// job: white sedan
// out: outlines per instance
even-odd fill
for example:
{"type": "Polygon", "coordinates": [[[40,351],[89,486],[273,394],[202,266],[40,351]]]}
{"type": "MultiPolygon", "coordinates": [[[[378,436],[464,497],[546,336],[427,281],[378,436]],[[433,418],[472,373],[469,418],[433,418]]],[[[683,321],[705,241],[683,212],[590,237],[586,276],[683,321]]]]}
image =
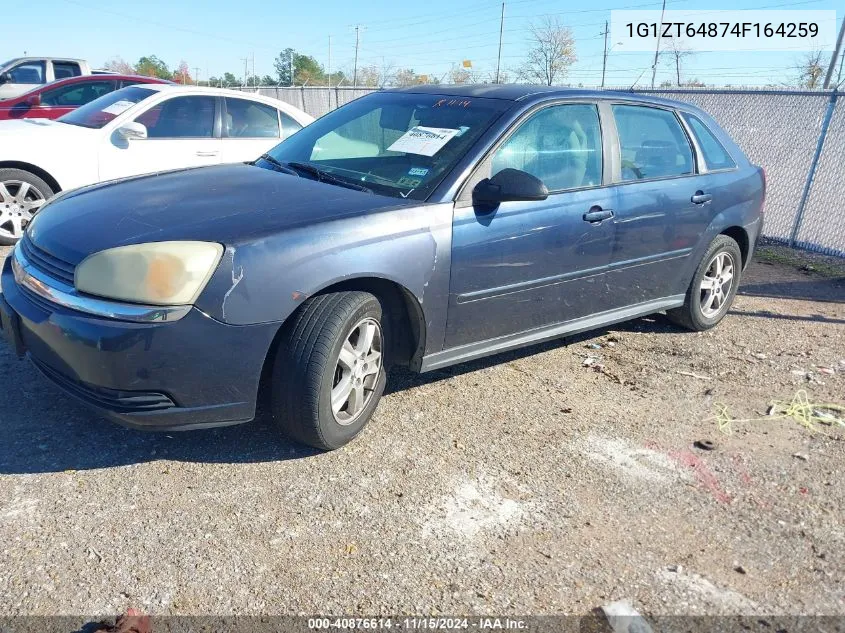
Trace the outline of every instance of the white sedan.
{"type": "Polygon", "coordinates": [[[165,170],[253,160],[313,120],[310,116],[294,107],[269,97],[222,89],[186,86],[145,84],[127,87],[107,94],[54,121],[42,119],[24,119],[0,122],[0,244],[12,244],[20,238],[28,222],[43,203],[57,192],[103,181],[165,170]]]}

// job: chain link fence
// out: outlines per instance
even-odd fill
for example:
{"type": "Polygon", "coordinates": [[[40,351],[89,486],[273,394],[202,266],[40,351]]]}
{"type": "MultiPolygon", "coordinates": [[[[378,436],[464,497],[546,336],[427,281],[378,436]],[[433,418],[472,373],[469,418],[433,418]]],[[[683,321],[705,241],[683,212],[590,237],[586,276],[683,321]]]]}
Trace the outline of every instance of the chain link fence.
{"type": "MultiPolygon", "coordinates": [[[[763,167],[768,175],[764,230],[765,237],[822,253],[845,257],[845,206],[838,202],[845,180],[845,100],[828,91],[668,89],[634,91],[695,104],[711,114],[739,145],[752,162],[763,167]]],[[[300,87],[276,88],[243,89],[279,99],[318,117],[374,90],[361,88],[300,87]]]]}

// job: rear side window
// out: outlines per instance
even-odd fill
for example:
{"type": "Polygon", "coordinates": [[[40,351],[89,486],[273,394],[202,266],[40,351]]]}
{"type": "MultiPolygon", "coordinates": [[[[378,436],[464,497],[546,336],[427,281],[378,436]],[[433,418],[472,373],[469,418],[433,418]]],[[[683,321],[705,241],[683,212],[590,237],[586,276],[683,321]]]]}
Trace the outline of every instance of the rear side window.
{"type": "Polygon", "coordinates": [[[708,168],[712,170],[721,169],[729,169],[737,166],[724,147],[703,122],[693,115],[684,112],[683,116],[691,128],[697,140],[708,168]]]}
{"type": "Polygon", "coordinates": [[[74,62],[61,62],[53,61],[54,78],[55,80],[67,78],[81,75],[81,70],[79,64],[74,62]]]}
{"type": "Polygon", "coordinates": [[[248,100],[226,97],[226,116],[224,120],[224,126],[228,137],[241,138],[279,138],[279,121],[277,109],[269,105],[248,100]]]}
{"type": "Polygon", "coordinates": [[[685,175],[694,173],[694,162],[691,146],[678,120],[671,111],[644,106],[612,105],[618,133],[621,152],[621,175],[624,182],[685,175]]]}
{"type": "Polygon", "coordinates": [[[282,122],[283,138],[286,138],[303,128],[302,125],[280,110],[279,113],[282,122]]]}
{"type": "Polygon", "coordinates": [[[550,191],[555,191],[600,185],[602,168],[601,137],[598,113],[595,105],[567,104],[548,107],[538,112],[525,121],[503,144],[493,156],[491,176],[507,168],[512,168],[527,172],[542,180],[550,191]]]}

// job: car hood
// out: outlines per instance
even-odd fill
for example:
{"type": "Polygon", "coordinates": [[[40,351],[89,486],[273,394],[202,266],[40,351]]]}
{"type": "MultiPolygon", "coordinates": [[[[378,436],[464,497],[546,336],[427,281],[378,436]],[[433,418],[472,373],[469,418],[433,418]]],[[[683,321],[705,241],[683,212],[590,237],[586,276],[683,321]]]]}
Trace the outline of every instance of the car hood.
{"type": "Polygon", "coordinates": [[[27,235],[36,245],[50,254],[75,265],[92,253],[120,245],[176,240],[194,240],[218,242],[227,245],[237,245],[278,231],[339,218],[420,203],[343,188],[246,164],[233,164],[166,172],[99,184],[65,193],[44,207],[29,226],[27,235]]]}
{"type": "MultiPolygon", "coordinates": [[[[11,146],[10,142],[14,139],[18,139],[30,147],[34,142],[39,144],[60,142],[64,140],[71,140],[90,135],[98,130],[63,123],[53,120],[38,118],[20,119],[0,121],[0,151],[11,146]]],[[[5,102],[0,100],[0,107],[4,107],[5,102]]]]}

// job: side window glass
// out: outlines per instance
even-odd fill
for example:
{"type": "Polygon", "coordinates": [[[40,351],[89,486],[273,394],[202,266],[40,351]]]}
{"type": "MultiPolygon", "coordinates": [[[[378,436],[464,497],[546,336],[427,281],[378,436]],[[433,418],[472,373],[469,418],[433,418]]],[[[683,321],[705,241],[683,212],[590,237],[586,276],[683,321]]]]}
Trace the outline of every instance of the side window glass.
{"type": "Polygon", "coordinates": [[[301,125],[288,115],[283,112],[279,111],[279,115],[282,122],[283,138],[286,138],[303,128],[301,125]]]}
{"type": "Polygon", "coordinates": [[[9,71],[11,78],[11,83],[24,84],[40,84],[45,83],[45,62],[25,62],[18,65],[9,71]]]}
{"type": "Polygon", "coordinates": [[[728,169],[737,166],[724,147],[703,122],[693,115],[685,113],[683,116],[692,129],[704,156],[708,169],[728,169]]]}
{"type": "Polygon", "coordinates": [[[527,172],[542,180],[550,191],[557,191],[601,184],[602,166],[602,145],[599,118],[596,106],[585,104],[568,104],[548,107],[534,114],[517,129],[493,155],[491,176],[507,168],[513,168],[527,172]]]}
{"type": "Polygon", "coordinates": [[[77,107],[88,103],[101,96],[110,92],[114,89],[114,82],[108,81],[100,82],[87,82],[83,84],[76,84],[49,91],[43,93],[41,101],[43,105],[56,106],[64,106],[77,107]]]}
{"type": "Polygon", "coordinates": [[[223,123],[228,137],[241,138],[279,138],[279,125],[277,109],[271,106],[247,100],[226,97],[226,115],[223,123]]]}
{"type": "Polygon", "coordinates": [[[78,63],[71,62],[53,62],[54,79],[57,80],[81,75],[81,70],[78,63]]]}
{"type": "Polygon", "coordinates": [[[213,133],[215,110],[215,98],[204,96],[184,96],[169,99],[152,107],[137,117],[135,121],[144,124],[147,128],[149,138],[200,138],[213,137],[213,133]]]}
{"type": "Polygon", "coordinates": [[[612,108],[617,127],[621,152],[621,175],[623,181],[631,181],[691,174],[695,172],[691,146],[678,120],[671,111],[642,106],[614,105],[612,108]]]}

